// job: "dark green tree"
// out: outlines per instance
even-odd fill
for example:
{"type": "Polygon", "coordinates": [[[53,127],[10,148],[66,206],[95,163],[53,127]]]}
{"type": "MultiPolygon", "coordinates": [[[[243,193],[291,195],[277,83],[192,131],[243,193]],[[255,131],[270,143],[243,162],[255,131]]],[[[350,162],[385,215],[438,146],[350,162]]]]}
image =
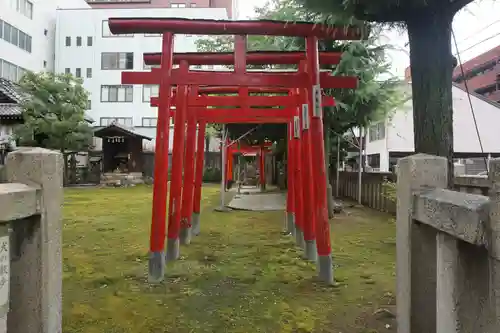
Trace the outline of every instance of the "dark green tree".
{"type": "Polygon", "coordinates": [[[452,22],[455,14],[473,0],[410,0],[406,1],[392,0],[300,0],[310,8],[318,11],[327,15],[331,13],[344,13],[348,16],[352,16],[364,21],[403,26],[407,29],[409,37],[414,126],[414,143],[416,152],[433,154],[448,157],[450,171],[453,166],[452,160],[453,150],[452,72],[457,62],[452,55],[451,44],[452,22]]]}
{"type": "Polygon", "coordinates": [[[67,74],[57,74],[44,72],[38,73],[29,72],[24,75],[19,84],[25,96],[22,103],[24,123],[15,129],[14,136],[20,145],[31,146],[37,146],[57,150],[63,154],[65,162],[65,179],[68,174],[68,154],[87,150],[91,144],[93,134],[92,129],[85,119],[85,111],[87,107],[88,94],[81,84],[81,80],[67,74]]]}

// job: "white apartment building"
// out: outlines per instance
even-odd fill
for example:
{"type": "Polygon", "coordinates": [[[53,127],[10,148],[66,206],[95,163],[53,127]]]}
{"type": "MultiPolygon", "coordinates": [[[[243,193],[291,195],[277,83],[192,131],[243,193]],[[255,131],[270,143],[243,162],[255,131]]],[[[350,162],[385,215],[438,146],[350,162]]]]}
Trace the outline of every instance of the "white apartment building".
{"type": "Polygon", "coordinates": [[[0,76],[15,82],[22,76],[25,70],[40,71],[45,70],[50,71],[54,70],[56,12],[56,8],[90,8],[84,0],[0,0],[0,76]]]}
{"type": "MultiPolygon", "coordinates": [[[[121,85],[121,72],[128,70],[133,71],[150,70],[143,63],[143,52],[161,52],[161,36],[144,34],[126,35],[111,35],[106,21],[111,17],[168,17],[227,19],[227,12],[225,8],[163,8],[115,9],[61,9],[57,11],[55,47],[55,72],[68,72],[83,79],[83,85],[90,94],[88,115],[95,120],[95,126],[106,126],[114,122],[133,129],[137,133],[154,139],[144,142],[145,149],[153,151],[156,132],[157,108],[150,107],[150,97],[158,94],[158,86],[121,85]]],[[[184,35],[176,35],[174,46],[175,52],[196,52],[196,40],[204,36],[184,35]]],[[[101,149],[100,139],[95,139],[96,151],[101,149]]],[[[173,132],[171,128],[170,139],[170,149],[172,149],[173,132]]],[[[211,146],[217,150],[215,141],[211,146]]]]}
{"type": "MultiPolygon", "coordinates": [[[[486,154],[496,157],[500,156],[500,104],[493,102],[478,94],[471,93],[470,97],[477,124],[477,129],[480,136],[483,149],[482,152],[467,92],[461,88],[454,85],[452,89],[453,101],[454,152],[457,159],[467,160],[483,159],[486,154]]],[[[414,153],[413,111],[411,99],[395,111],[389,119],[372,125],[368,129],[366,147],[367,164],[375,171],[387,172],[391,170],[399,158],[414,153]]],[[[484,168],[484,161],[481,161],[480,166],[484,168]]]]}

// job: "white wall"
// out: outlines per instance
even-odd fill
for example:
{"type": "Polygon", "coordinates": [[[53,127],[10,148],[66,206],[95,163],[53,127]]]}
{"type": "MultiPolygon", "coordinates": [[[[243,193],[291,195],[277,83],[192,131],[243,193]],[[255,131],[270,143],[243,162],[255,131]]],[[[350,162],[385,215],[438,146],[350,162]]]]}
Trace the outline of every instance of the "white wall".
{"type": "Polygon", "coordinates": [[[90,8],[84,0],[32,0],[33,8],[32,20],[16,10],[17,0],[0,0],[0,19],[6,22],[32,37],[32,44],[31,53],[24,50],[0,38],[0,59],[7,61],[24,69],[35,71],[40,71],[44,70],[51,71],[54,67],[54,45],[56,10],[58,7],[65,8],[90,8]],[[47,34],[44,33],[47,29],[47,34]]]}
{"type": "MultiPolygon", "coordinates": [[[[388,163],[386,170],[382,166],[382,158],[388,161],[388,156],[390,152],[414,152],[413,112],[411,99],[409,100],[396,111],[391,119],[387,119],[386,132],[386,139],[384,144],[383,140],[367,143],[367,154],[373,154],[377,153],[381,154],[381,171],[388,171],[388,163]]],[[[454,112],[453,116],[454,146],[454,151],[460,153],[481,153],[481,149],[467,93],[463,90],[457,87],[453,86],[452,90],[453,96],[453,106],[454,112]]],[[[491,102],[485,101],[477,97],[470,95],[479,133],[485,153],[500,153],[500,107],[491,102]]]]}
{"type": "MultiPolygon", "coordinates": [[[[157,108],[150,107],[148,102],[143,102],[143,89],[141,85],[134,85],[133,103],[101,103],[101,85],[116,85],[121,83],[121,70],[101,70],[101,52],[134,52],[134,71],[144,71],[143,52],[161,52],[161,37],[147,37],[142,34],[138,34],[133,37],[102,37],[102,22],[111,17],[179,17],[190,18],[223,19],[228,18],[225,8],[143,8],[141,9],[102,9],[80,10],[58,10],[57,15],[56,48],[56,55],[55,68],[56,72],[64,72],[68,67],[74,75],[76,68],[81,68],[85,88],[89,91],[91,99],[91,109],[87,112],[95,121],[94,125],[99,126],[101,117],[132,117],[134,130],[144,135],[152,137],[156,137],[156,128],[142,128],[142,117],[157,117],[157,108]],[[83,46],[76,46],[76,36],[81,36],[83,40],[83,46]],[[86,68],[92,68],[92,78],[85,78],[86,68]],[[93,46],[87,46],[87,36],[93,36],[93,46]],[[65,41],[67,36],[71,37],[71,47],[65,47],[65,41]]],[[[195,40],[200,36],[177,35],[174,45],[175,52],[196,52],[195,40]]],[[[149,148],[154,147],[154,141],[144,143],[149,148]]],[[[170,149],[172,149],[173,134],[171,129],[170,138],[170,149]]]]}

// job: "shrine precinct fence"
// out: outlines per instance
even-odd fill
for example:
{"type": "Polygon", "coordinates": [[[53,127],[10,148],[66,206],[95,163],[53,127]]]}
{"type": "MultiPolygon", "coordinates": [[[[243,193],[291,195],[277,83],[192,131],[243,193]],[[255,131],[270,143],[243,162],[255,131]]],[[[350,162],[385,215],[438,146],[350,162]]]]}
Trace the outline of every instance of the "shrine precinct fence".
{"type": "MultiPolygon", "coordinates": [[[[366,206],[377,210],[394,214],[396,213],[395,190],[395,185],[397,181],[397,176],[395,173],[383,172],[362,172],[362,186],[361,190],[362,198],[362,204],[366,206]],[[392,186],[387,184],[392,182],[392,186]]],[[[461,192],[477,194],[487,195],[491,184],[486,176],[456,176],[454,179],[455,185],[454,189],[461,192]]],[[[338,197],[355,201],[358,201],[358,172],[347,172],[343,171],[339,173],[339,190],[338,197]]],[[[336,196],[336,174],[334,169],[330,176],[330,181],[332,185],[333,196],[336,196]]]]}
{"type": "Polygon", "coordinates": [[[61,230],[62,232],[61,209],[63,201],[63,157],[59,152],[38,148],[23,147],[9,154],[6,159],[4,181],[0,186],[0,333],[61,333],[62,269],[61,230]]]}

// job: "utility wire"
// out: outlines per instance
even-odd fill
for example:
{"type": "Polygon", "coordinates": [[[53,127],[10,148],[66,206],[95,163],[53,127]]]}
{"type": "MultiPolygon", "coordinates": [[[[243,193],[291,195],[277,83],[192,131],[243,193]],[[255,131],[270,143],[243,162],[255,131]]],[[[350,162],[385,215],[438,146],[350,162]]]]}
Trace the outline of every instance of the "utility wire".
{"type": "Polygon", "coordinates": [[[473,37],[476,37],[478,34],[492,26],[500,22],[500,19],[498,19],[487,25],[482,28],[481,28],[473,33],[474,34],[469,35],[460,41],[458,44],[461,44],[467,40],[473,37]]]}
{"type": "MultiPolygon", "coordinates": [[[[464,49],[459,51],[458,48],[455,37],[454,38],[455,42],[456,54],[454,55],[458,55],[461,52],[465,52],[481,44],[494,38],[498,36],[500,36],[500,32],[497,33],[480,41],[464,49]]],[[[454,35],[454,31],[453,34],[454,35]]]]}
{"type": "MultiPolygon", "coordinates": [[[[479,143],[481,151],[481,152],[484,156],[484,149],[480,135],[474,110],[467,82],[465,78],[464,83],[464,84],[468,99],[472,115],[475,128],[479,143]]],[[[456,37],[453,29],[451,29],[451,32],[455,47],[457,51],[457,58],[461,71],[462,76],[465,77],[465,73],[459,50],[458,50],[456,37]]],[[[489,169],[487,159],[485,155],[484,160],[487,174],[489,173],[489,169]]]]}

